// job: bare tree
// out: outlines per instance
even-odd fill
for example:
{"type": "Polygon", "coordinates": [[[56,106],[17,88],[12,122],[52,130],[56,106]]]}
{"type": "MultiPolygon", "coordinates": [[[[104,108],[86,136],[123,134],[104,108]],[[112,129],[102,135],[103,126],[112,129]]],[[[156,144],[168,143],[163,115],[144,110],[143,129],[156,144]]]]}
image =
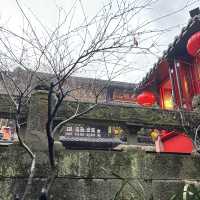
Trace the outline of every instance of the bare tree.
{"type": "Polygon", "coordinates": [[[37,73],[40,68],[43,52],[37,51],[33,48],[34,42],[33,43],[34,38],[29,35],[29,25],[25,26],[24,24],[21,36],[3,28],[0,34],[0,44],[1,48],[0,55],[0,60],[1,92],[8,95],[8,99],[7,99],[10,103],[12,109],[15,114],[14,118],[15,122],[15,130],[19,141],[19,145],[23,147],[29,155],[31,159],[31,164],[29,172],[29,176],[23,195],[20,199],[24,200],[30,192],[32,181],[35,171],[36,155],[26,143],[21,132],[21,126],[27,123],[24,121],[24,113],[28,106],[31,94],[36,85],[41,81],[37,73]],[[27,41],[24,36],[30,39],[27,41]]]}
{"type": "Polygon", "coordinates": [[[94,17],[88,17],[81,0],[76,0],[70,9],[66,12],[63,8],[59,8],[59,13],[58,22],[53,30],[48,29],[32,12],[31,17],[24,11],[23,7],[18,0],[15,1],[24,18],[27,26],[24,25],[22,33],[17,33],[5,27],[0,27],[0,43],[1,47],[0,56],[1,72],[2,78],[6,91],[16,108],[16,129],[20,143],[27,151],[32,159],[32,163],[30,177],[22,199],[25,199],[34,174],[35,162],[35,155],[30,149],[22,140],[20,136],[20,117],[22,109],[27,103],[34,86],[34,80],[40,80],[37,71],[51,73],[51,80],[43,80],[43,84],[48,84],[48,108],[46,128],[48,143],[49,159],[51,168],[51,172],[46,184],[42,190],[41,198],[47,199],[49,191],[56,176],[56,168],[54,150],[54,138],[60,128],[71,120],[79,117],[90,111],[98,104],[100,95],[109,85],[112,80],[123,73],[135,70],[136,69],[127,62],[127,56],[133,56],[139,54],[153,54],[152,49],[155,45],[155,41],[150,42],[149,46],[144,46],[138,41],[138,37],[144,37],[144,40],[152,40],[153,37],[169,30],[151,30],[145,31],[141,28],[152,22],[148,22],[140,26],[136,26],[132,25],[136,16],[143,10],[152,5],[155,1],[151,0],[137,1],[111,0],[98,11],[94,17]],[[99,73],[107,82],[100,88],[95,88],[95,84],[89,89],[93,90],[94,98],[93,104],[84,109],[80,109],[80,99],[76,98],[72,93],[78,88],[71,88],[68,84],[69,77],[83,73],[90,75],[88,73],[91,69],[93,77],[99,77],[99,73]],[[60,107],[64,100],[70,96],[76,103],[76,110],[72,116],[65,119],[55,126],[53,123],[60,107]],[[13,76],[13,68],[20,66],[28,78],[23,78],[24,84],[17,84],[13,76]],[[75,18],[77,6],[80,8],[82,16],[77,22],[75,18]],[[37,21],[37,26],[34,25],[35,21],[37,21]],[[34,23],[31,19],[34,18],[34,23]]]}
{"type": "Polygon", "coordinates": [[[3,44],[10,53],[5,54],[1,54],[0,59],[1,68],[0,72],[1,78],[1,83],[3,87],[1,88],[4,93],[5,91],[9,98],[5,100],[9,100],[14,113],[15,113],[15,118],[14,116],[15,124],[15,129],[19,142],[20,146],[22,146],[26,151],[29,155],[32,161],[31,164],[29,177],[26,188],[25,187],[24,193],[21,199],[25,200],[27,195],[30,191],[31,186],[32,182],[32,179],[34,175],[35,167],[35,162],[36,156],[35,154],[28,145],[24,142],[21,131],[21,125],[25,123],[23,115],[24,114],[24,110],[27,106],[29,101],[30,95],[32,91],[33,87],[33,83],[34,75],[35,71],[31,71],[27,69],[25,70],[19,69],[21,68],[16,68],[13,72],[12,70],[11,72],[9,67],[14,63],[8,61],[16,60],[15,61],[17,65],[18,62],[18,66],[23,66],[23,61],[19,60],[22,58],[17,58],[15,54],[15,58],[12,57],[11,49],[7,49],[8,47],[5,41],[4,40],[3,44]]]}
{"type": "MultiPolygon", "coordinates": [[[[6,29],[2,27],[1,32],[5,35],[12,35],[26,44],[29,48],[23,49],[22,57],[24,53],[34,52],[33,56],[36,61],[34,66],[32,61],[30,64],[36,72],[39,68],[42,72],[47,70],[53,74],[53,78],[50,84],[48,94],[48,118],[46,126],[46,130],[48,141],[49,159],[51,168],[51,172],[46,184],[42,190],[41,197],[47,198],[51,186],[56,176],[56,167],[54,155],[54,139],[55,135],[62,126],[72,120],[92,110],[98,103],[98,99],[105,87],[108,87],[111,80],[127,69],[126,56],[130,53],[134,53],[134,51],[151,52],[150,48],[139,47],[134,31],[129,26],[134,16],[144,8],[151,5],[152,1],[147,1],[140,5],[136,3],[129,3],[122,1],[110,2],[106,5],[92,18],[88,19],[81,0],[76,1],[67,14],[63,9],[59,9],[59,19],[56,28],[51,32],[40,23],[42,22],[38,20],[43,30],[44,37],[40,37],[35,29],[31,20],[25,12],[18,1],[16,0],[18,6],[28,25],[28,30],[26,30],[22,36],[6,29]],[[94,104],[80,111],[80,100],[72,96],[73,90],[67,84],[67,80],[73,75],[78,73],[82,70],[89,70],[95,66],[102,66],[103,70],[104,76],[108,81],[102,88],[98,89],[93,88],[94,94],[94,104]],[[64,99],[69,96],[75,99],[76,105],[76,111],[71,117],[62,121],[54,127],[53,123],[59,108],[64,99]],[[83,19],[80,23],[74,22],[75,8],[78,3],[83,13],[83,19]]],[[[23,59],[18,61],[15,57],[15,53],[11,52],[11,60],[21,65],[27,71],[27,65],[23,59]]],[[[18,96],[24,97],[21,91],[18,96]]],[[[11,49],[7,44],[6,49],[9,50],[11,49]]],[[[29,176],[33,177],[33,173],[29,176]]],[[[25,191],[24,196],[27,195],[25,191]]]]}

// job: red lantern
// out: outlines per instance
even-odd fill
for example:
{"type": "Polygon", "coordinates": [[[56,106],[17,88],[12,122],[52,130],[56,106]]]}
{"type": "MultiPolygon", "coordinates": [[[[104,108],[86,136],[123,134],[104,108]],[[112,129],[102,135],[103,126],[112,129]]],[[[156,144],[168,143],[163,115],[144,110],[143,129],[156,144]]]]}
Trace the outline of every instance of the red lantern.
{"type": "Polygon", "coordinates": [[[196,32],[198,33],[193,34],[189,39],[187,43],[187,49],[188,53],[192,56],[195,56],[198,52],[200,48],[200,32],[196,32]]]}
{"type": "Polygon", "coordinates": [[[137,99],[137,103],[143,106],[144,106],[148,107],[153,105],[156,101],[156,99],[153,93],[148,91],[146,91],[142,92],[142,93],[138,95],[136,99],[137,99]]]}

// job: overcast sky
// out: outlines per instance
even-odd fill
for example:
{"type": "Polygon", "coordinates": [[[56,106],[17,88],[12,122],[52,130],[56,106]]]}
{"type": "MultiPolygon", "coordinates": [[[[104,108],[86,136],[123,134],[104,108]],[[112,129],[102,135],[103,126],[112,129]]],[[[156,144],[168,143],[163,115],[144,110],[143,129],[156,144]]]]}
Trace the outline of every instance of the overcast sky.
{"type": "MultiPolygon", "coordinates": [[[[159,37],[150,39],[149,42],[156,41],[155,51],[157,55],[162,55],[163,50],[167,49],[169,43],[173,42],[175,36],[179,34],[183,26],[186,25],[190,17],[188,11],[199,6],[200,0],[159,0],[154,3],[149,8],[144,10],[135,20],[135,24],[140,24],[148,20],[152,20],[168,14],[183,8],[183,9],[176,13],[155,21],[146,26],[146,29],[164,29],[169,28],[169,31],[159,35],[159,37]]],[[[58,14],[57,9],[58,7],[62,7],[66,10],[70,8],[74,1],[72,0],[19,0],[24,8],[28,11],[29,7],[33,13],[41,20],[43,24],[49,28],[53,28],[56,23],[58,14]]],[[[136,71],[134,70],[117,78],[117,80],[121,81],[132,82],[138,82],[149,70],[158,59],[156,56],[150,55],[139,55],[132,58],[130,58],[132,65],[139,69],[136,71]]],[[[0,0],[1,4],[0,9],[0,26],[5,25],[15,30],[19,29],[22,24],[22,18],[19,10],[17,7],[15,0],[0,0]]],[[[93,16],[106,2],[106,0],[82,0],[85,10],[88,16],[93,16]]],[[[78,11],[76,17],[78,22],[80,18],[79,13],[78,11]]],[[[139,42],[140,42],[140,38],[137,38],[139,42]]]]}

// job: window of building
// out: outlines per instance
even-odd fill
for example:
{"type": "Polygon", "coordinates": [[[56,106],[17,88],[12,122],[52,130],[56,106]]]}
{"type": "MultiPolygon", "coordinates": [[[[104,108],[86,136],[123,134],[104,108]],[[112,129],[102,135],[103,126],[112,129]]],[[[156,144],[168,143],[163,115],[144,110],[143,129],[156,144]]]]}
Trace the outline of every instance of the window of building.
{"type": "Polygon", "coordinates": [[[83,136],[85,135],[85,131],[84,127],[81,126],[80,129],[80,134],[78,135],[83,136]]]}
{"type": "Polygon", "coordinates": [[[91,136],[95,137],[96,133],[95,135],[95,128],[91,128],[91,136]]]}
{"type": "Polygon", "coordinates": [[[171,110],[172,108],[173,110],[173,104],[172,93],[172,89],[164,89],[163,92],[163,108],[171,110]]]}
{"type": "Polygon", "coordinates": [[[64,132],[63,131],[64,135],[64,136],[69,137],[67,136],[84,137],[106,137],[108,136],[108,132],[106,131],[106,127],[104,127],[98,126],[98,127],[85,125],[83,124],[71,124],[66,126],[65,125],[64,132]]]}
{"type": "Polygon", "coordinates": [[[97,129],[97,137],[101,137],[101,130],[99,129],[97,129]]]}
{"type": "Polygon", "coordinates": [[[133,93],[133,91],[123,89],[119,89],[115,88],[117,89],[113,89],[113,93],[112,98],[113,101],[130,102],[132,103],[136,101],[135,96],[133,93]]]}
{"type": "Polygon", "coordinates": [[[164,109],[169,109],[169,110],[173,109],[174,106],[173,105],[172,90],[172,86],[170,81],[169,79],[167,80],[163,83],[162,84],[160,88],[160,92],[161,106],[164,109]]]}

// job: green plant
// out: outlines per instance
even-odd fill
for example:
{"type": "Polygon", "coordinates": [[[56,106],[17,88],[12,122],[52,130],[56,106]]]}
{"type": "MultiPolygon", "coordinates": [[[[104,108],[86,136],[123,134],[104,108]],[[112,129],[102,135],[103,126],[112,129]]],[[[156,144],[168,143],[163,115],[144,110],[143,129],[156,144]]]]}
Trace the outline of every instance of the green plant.
{"type": "Polygon", "coordinates": [[[179,193],[174,195],[169,199],[172,200],[200,200],[200,188],[198,187],[194,184],[187,183],[186,185],[185,183],[185,185],[182,192],[179,193]]]}

